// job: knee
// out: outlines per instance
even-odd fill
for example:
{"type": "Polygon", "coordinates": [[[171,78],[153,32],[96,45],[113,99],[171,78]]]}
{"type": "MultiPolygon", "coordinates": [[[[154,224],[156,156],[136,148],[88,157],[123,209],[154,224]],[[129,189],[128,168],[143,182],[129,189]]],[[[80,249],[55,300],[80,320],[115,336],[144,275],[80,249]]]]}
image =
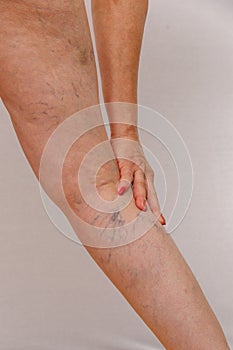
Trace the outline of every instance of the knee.
{"type": "Polygon", "coordinates": [[[77,176],[66,173],[63,177],[62,184],[62,193],[56,199],[56,200],[62,208],[68,204],[72,210],[85,213],[91,211],[96,212],[95,205],[92,207],[89,203],[88,199],[92,199],[96,197],[101,200],[106,201],[111,201],[115,200],[118,195],[117,190],[117,186],[119,179],[119,173],[116,161],[112,160],[107,163],[98,171],[95,179],[90,179],[87,174],[84,180],[84,184],[77,176]]]}

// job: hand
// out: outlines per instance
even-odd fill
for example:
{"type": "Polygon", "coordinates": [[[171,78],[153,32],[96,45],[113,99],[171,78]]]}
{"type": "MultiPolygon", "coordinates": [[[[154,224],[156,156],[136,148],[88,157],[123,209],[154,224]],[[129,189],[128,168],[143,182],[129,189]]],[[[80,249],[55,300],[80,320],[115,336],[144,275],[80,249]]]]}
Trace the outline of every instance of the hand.
{"type": "Polygon", "coordinates": [[[151,210],[159,220],[162,225],[166,224],[165,219],[161,213],[160,207],[154,185],[154,173],[145,157],[143,150],[138,139],[134,139],[134,140],[123,137],[119,138],[111,138],[111,144],[117,160],[120,174],[120,180],[118,188],[118,193],[122,195],[133,185],[133,192],[136,206],[141,210],[146,210],[146,200],[148,203],[151,210]]]}

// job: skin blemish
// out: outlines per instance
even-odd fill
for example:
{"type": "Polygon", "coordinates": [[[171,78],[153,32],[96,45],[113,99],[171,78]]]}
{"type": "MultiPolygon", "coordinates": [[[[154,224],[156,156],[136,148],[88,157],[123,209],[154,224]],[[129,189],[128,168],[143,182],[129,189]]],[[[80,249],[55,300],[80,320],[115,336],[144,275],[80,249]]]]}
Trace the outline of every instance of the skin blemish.
{"type": "Polygon", "coordinates": [[[87,65],[88,61],[88,53],[86,48],[82,48],[84,49],[79,49],[79,62],[83,65],[87,65]]]}
{"type": "Polygon", "coordinates": [[[77,40],[71,40],[70,38],[67,40],[70,46],[75,49],[79,49],[79,42],[78,44],[77,40]]]}
{"type": "Polygon", "coordinates": [[[73,82],[71,83],[75,94],[78,99],[80,97],[77,91],[77,89],[74,84],[73,82]]]}

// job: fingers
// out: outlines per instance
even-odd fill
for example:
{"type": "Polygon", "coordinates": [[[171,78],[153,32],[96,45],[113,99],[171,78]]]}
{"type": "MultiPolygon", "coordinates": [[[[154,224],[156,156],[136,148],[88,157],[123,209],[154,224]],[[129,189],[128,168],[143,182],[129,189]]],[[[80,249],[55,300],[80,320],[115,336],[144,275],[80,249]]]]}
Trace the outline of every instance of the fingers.
{"type": "Polygon", "coordinates": [[[137,207],[142,210],[146,210],[146,200],[147,194],[146,187],[145,176],[142,170],[140,169],[139,169],[135,171],[134,176],[133,188],[135,201],[137,207]]]}
{"type": "Polygon", "coordinates": [[[146,211],[146,202],[147,200],[151,210],[156,217],[162,225],[166,225],[166,221],[161,212],[156,192],[154,186],[153,176],[148,175],[146,180],[145,175],[141,168],[135,168],[131,165],[128,164],[120,168],[120,179],[118,187],[118,191],[119,195],[123,195],[127,191],[133,182],[133,190],[135,201],[136,206],[141,210],[146,211]]]}
{"type": "Polygon", "coordinates": [[[147,200],[151,210],[156,217],[157,217],[159,221],[162,225],[166,225],[166,221],[162,214],[156,192],[154,187],[154,183],[152,179],[147,179],[147,200]]]}
{"type": "Polygon", "coordinates": [[[121,196],[122,195],[126,192],[131,185],[132,181],[133,183],[133,189],[136,206],[141,210],[145,210],[146,208],[146,199],[147,195],[145,178],[144,173],[140,168],[139,168],[135,170],[135,167],[131,165],[127,164],[127,166],[123,166],[120,170],[120,181],[118,187],[118,192],[121,196]]]}
{"type": "Polygon", "coordinates": [[[133,180],[134,175],[133,172],[132,167],[127,166],[120,168],[120,181],[118,187],[118,193],[121,195],[125,193],[129,188],[130,187],[133,180]]]}

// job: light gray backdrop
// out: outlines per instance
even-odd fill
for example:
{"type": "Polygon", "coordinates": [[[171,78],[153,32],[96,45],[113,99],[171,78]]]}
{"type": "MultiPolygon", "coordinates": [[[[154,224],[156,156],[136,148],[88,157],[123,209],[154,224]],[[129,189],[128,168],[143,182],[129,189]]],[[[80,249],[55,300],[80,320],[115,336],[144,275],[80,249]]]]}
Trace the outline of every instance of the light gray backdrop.
{"type": "MultiPolygon", "coordinates": [[[[229,342],[233,347],[233,238],[232,234],[233,214],[233,65],[233,4],[231,0],[151,0],[144,40],[140,73],[140,103],[157,110],[169,119],[181,133],[190,151],[195,177],[193,196],[189,211],[180,225],[173,233],[173,237],[198,279],[226,333],[229,342]]],[[[1,197],[0,216],[0,349],[9,350],[129,350],[163,349],[152,334],[127,303],[80,246],[60,234],[50,221],[42,205],[38,185],[23,155],[10,123],[7,112],[1,103],[0,108],[0,193],[1,197]]]]}

